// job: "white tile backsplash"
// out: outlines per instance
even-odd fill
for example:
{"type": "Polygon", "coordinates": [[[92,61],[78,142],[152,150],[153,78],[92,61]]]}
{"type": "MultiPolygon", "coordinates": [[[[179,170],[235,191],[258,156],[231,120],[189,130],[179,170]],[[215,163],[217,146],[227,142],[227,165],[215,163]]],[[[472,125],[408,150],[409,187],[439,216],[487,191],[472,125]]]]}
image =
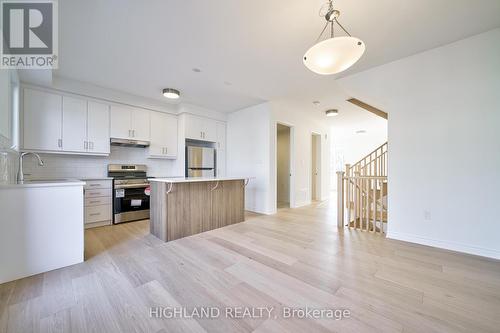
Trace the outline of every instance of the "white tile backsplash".
{"type": "Polygon", "coordinates": [[[146,164],[148,167],[148,176],[157,177],[167,177],[176,176],[173,171],[175,160],[151,159],[147,159],[147,149],[142,148],[111,146],[111,153],[109,157],[53,154],[40,154],[44,162],[44,166],[40,167],[36,162],[36,160],[26,156],[24,163],[24,171],[26,179],[47,178],[92,178],[107,177],[107,168],[108,164],[146,164]]]}

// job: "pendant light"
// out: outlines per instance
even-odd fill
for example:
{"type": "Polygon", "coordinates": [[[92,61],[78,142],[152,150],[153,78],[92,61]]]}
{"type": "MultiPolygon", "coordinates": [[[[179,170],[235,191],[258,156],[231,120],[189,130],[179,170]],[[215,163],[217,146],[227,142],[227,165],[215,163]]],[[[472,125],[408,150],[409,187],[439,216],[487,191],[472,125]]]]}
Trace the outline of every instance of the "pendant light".
{"type": "Polygon", "coordinates": [[[339,23],[338,19],[340,12],[333,8],[333,0],[324,5],[320,11],[320,16],[325,17],[327,22],[317,40],[317,43],[306,52],[303,58],[304,65],[309,69],[317,74],[328,75],[339,73],[347,69],[356,63],[361,57],[365,50],[365,45],[360,39],[351,36],[343,26],[339,23]],[[348,36],[335,37],[334,32],[334,24],[337,24],[348,36]],[[329,26],[330,28],[330,38],[322,41],[318,42],[321,38],[329,26]],[[327,11],[324,15],[321,13],[327,11]]]}

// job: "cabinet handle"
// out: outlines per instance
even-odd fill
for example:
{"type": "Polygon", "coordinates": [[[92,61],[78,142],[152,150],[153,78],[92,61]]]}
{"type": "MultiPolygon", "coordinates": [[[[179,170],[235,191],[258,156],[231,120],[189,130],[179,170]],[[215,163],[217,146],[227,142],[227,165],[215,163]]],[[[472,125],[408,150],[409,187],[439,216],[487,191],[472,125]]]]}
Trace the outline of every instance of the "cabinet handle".
{"type": "Polygon", "coordinates": [[[136,129],[132,130],[132,135],[135,139],[135,130],[136,129]]]}
{"type": "Polygon", "coordinates": [[[88,142],[86,141],[84,141],[84,149],[87,150],[88,148],[88,142]]]}
{"type": "Polygon", "coordinates": [[[101,202],[98,200],[94,201],[90,201],[90,204],[95,204],[101,202]]]}
{"type": "Polygon", "coordinates": [[[200,138],[203,138],[203,132],[200,132],[200,138]]]}
{"type": "Polygon", "coordinates": [[[89,142],[90,148],[92,151],[94,148],[94,143],[93,142],[89,142]]]}
{"type": "Polygon", "coordinates": [[[163,148],[165,149],[165,154],[164,152],[165,156],[168,152],[168,148],[167,147],[163,148]]]}
{"type": "Polygon", "coordinates": [[[62,148],[62,139],[58,139],[58,147],[61,148],[62,148]]]}
{"type": "Polygon", "coordinates": [[[99,213],[91,213],[90,216],[98,216],[101,214],[99,213]]]}

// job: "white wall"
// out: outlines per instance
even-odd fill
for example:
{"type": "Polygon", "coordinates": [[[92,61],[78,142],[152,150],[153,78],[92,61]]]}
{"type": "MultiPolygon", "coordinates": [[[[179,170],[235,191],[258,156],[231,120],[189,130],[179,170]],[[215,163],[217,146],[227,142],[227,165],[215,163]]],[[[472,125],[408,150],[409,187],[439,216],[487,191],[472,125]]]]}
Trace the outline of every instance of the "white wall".
{"type": "Polygon", "coordinates": [[[228,144],[227,159],[228,175],[255,176],[255,180],[251,181],[246,193],[246,209],[267,214],[272,214],[276,212],[277,190],[277,123],[291,126],[290,138],[291,150],[291,161],[290,170],[292,175],[290,183],[291,190],[290,207],[296,207],[311,204],[312,133],[321,134],[321,154],[322,178],[321,195],[322,200],[327,199],[329,195],[329,172],[330,145],[327,137],[329,129],[323,113],[315,114],[299,103],[288,100],[276,100],[234,112],[229,114],[227,126],[228,133],[227,140],[228,144]]]}
{"type": "Polygon", "coordinates": [[[500,28],[485,33],[366,71],[340,80],[341,85],[358,97],[389,112],[389,207],[388,237],[490,257],[500,258],[500,227],[498,210],[500,192],[500,28]]]}
{"type": "Polygon", "coordinates": [[[275,206],[275,196],[270,187],[270,154],[271,128],[270,124],[271,114],[271,103],[265,103],[240,110],[229,114],[227,121],[227,176],[246,176],[255,177],[255,179],[251,180],[245,191],[245,208],[248,210],[265,214],[270,214],[274,212],[275,206]]]}
{"type": "Polygon", "coordinates": [[[311,190],[312,186],[311,182],[312,158],[312,134],[316,133],[321,135],[321,176],[321,200],[325,200],[329,197],[330,169],[329,171],[330,147],[330,143],[328,138],[329,130],[324,113],[318,112],[312,112],[301,104],[297,102],[289,100],[276,100],[272,102],[272,121],[271,119],[273,137],[270,148],[271,157],[271,191],[273,195],[272,199],[275,206],[276,190],[276,129],[277,123],[285,124],[292,127],[291,134],[291,148],[292,146],[291,159],[291,207],[300,207],[311,203],[311,190]]]}
{"type": "Polygon", "coordinates": [[[290,201],[290,134],[290,130],[285,128],[278,131],[277,136],[277,182],[278,186],[277,191],[277,198],[278,202],[289,203],[290,201]]]}
{"type": "Polygon", "coordinates": [[[6,70],[4,69],[0,71],[0,147],[0,183],[10,183],[15,181],[17,168],[17,158],[19,123],[19,104],[17,98],[19,91],[19,82],[17,70],[6,70]]]}

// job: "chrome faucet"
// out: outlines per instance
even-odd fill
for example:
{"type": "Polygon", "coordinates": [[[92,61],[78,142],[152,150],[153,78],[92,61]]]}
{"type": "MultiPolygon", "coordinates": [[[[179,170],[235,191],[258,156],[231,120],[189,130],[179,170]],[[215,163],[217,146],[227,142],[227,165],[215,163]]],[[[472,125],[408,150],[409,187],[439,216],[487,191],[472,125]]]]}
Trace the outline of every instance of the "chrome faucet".
{"type": "Polygon", "coordinates": [[[31,152],[23,152],[25,153],[20,153],[19,158],[18,166],[17,179],[17,183],[21,184],[24,183],[23,164],[23,157],[30,154],[35,156],[38,160],[38,164],[39,166],[43,166],[44,164],[42,160],[38,154],[31,152]]]}

